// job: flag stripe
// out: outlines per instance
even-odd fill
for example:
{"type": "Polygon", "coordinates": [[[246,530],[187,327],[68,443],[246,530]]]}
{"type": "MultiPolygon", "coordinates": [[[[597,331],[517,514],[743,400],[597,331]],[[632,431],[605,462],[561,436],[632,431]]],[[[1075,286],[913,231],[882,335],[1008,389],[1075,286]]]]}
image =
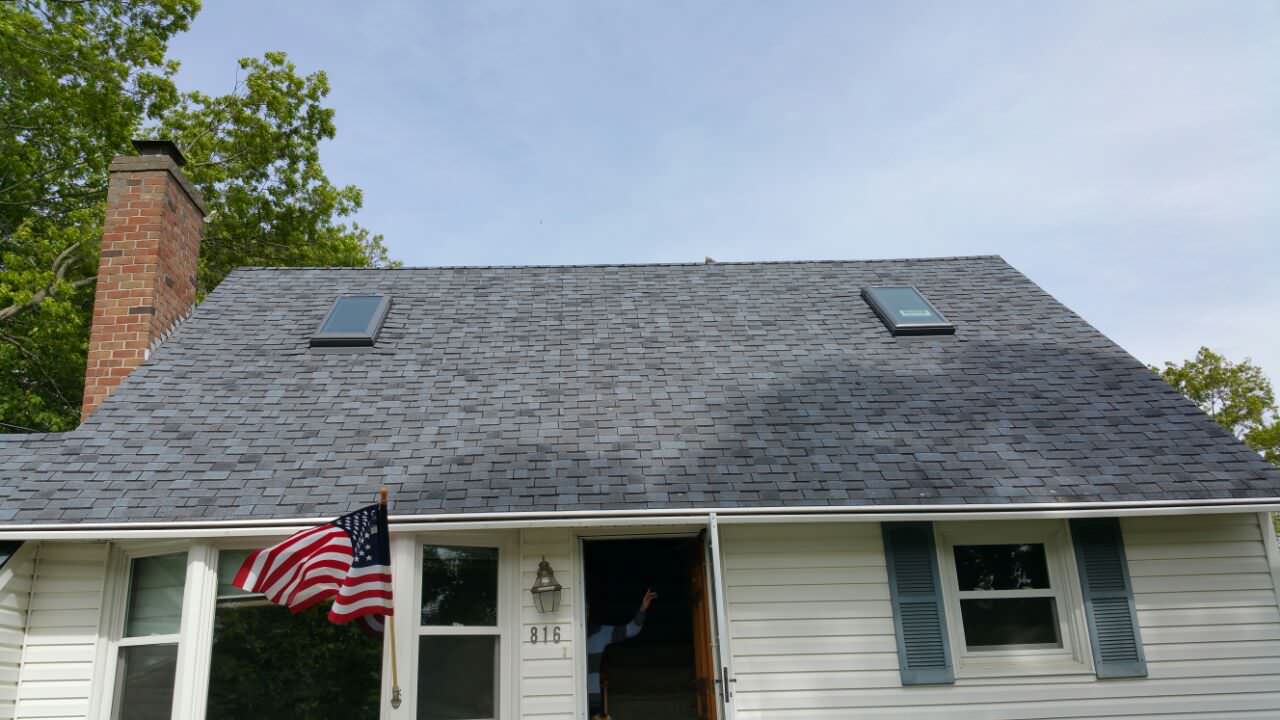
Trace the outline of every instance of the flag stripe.
{"type": "Polygon", "coordinates": [[[280,596],[287,598],[299,588],[305,586],[312,578],[325,575],[332,575],[338,578],[344,577],[349,569],[350,565],[350,556],[331,550],[315,556],[299,564],[296,572],[292,573],[289,577],[281,580],[288,580],[287,584],[281,585],[267,592],[268,597],[275,603],[280,596]]]}
{"type": "MultiPolygon", "coordinates": [[[[298,543],[304,542],[313,535],[332,532],[333,525],[326,525],[308,529],[296,533],[280,543],[269,548],[255,551],[247,560],[238,573],[234,581],[236,585],[251,592],[259,592],[261,584],[260,580],[271,567],[277,567],[282,560],[282,554],[289,550],[298,543]]],[[[288,555],[284,555],[283,559],[287,559],[288,555]]]]}
{"type": "Polygon", "coordinates": [[[271,602],[283,605],[296,613],[331,598],[335,599],[328,615],[330,622],[343,623],[362,617],[365,630],[381,631],[381,616],[392,615],[390,552],[385,508],[373,504],[324,525],[300,531],[271,547],[251,552],[236,574],[232,583],[249,592],[262,592],[271,602]]]}
{"type": "MultiPolygon", "coordinates": [[[[278,588],[282,578],[296,570],[298,563],[341,542],[345,542],[349,550],[350,543],[340,528],[332,528],[326,532],[314,534],[295,542],[287,549],[271,560],[261,576],[259,583],[262,588],[278,588]]],[[[267,589],[269,595],[273,590],[267,589]]]]}

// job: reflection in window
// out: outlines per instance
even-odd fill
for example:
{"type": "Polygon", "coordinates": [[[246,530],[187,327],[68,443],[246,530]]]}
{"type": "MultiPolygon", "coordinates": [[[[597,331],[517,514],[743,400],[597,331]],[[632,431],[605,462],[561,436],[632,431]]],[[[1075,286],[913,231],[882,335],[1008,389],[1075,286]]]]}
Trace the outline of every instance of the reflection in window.
{"type": "Polygon", "coordinates": [[[965,643],[970,650],[988,650],[1006,648],[1053,648],[1062,646],[1055,595],[1051,586],[1044,544],[1005,544],[1001,545],[955,545],[953,550],[965,643]]]}
{"type": "Polygon", "coordinates": [[[1054,598],[1046,597],[1030,598],[982,599],[961,599],[961,606],[966,645],[972,648],[1018,645],[1023,646],[1039,645],[1056,647],[1060,645],[1054,598]]]}
{"type": "Polygon", "coordinates": [[[492,635],[466,636],[428,636],[420,637],[418,684],[419,697],[417,719],[422,720],[475,720],[495,717],[496,675],[498,638],[492,635]]]}
{"type": "Polygon", "coordinates": [[[442,626],[462,625],[477,626],[493,626],[497,625],[498,553],[497,548],[441,546],[424,546],[423,564],[421,623],[425,625],[442,626]]]}
{"type": "Polygon", "coordinates": [[[158,644],[121,647],[118,663],[118,673],[121,680],[118,718],[131,720],[167,720],[171,717],[176,672],[177,644],[158,644]]]}
{"type": "Polygon", "coordinates": [[[137,637],[178,633],[179,629],[187,559],[185,553],[172,554],[137,558],[132,561],[129,594],[124,637],[137,637]]]}
{"type": "Polygon", "coordinates": [[[374,720],[379,717],[382,639],[365,635],[358,622],[338,626],[327,621],[328,603],[323,603],[295,615],[283,607],[269,604],[259,595],[245,593],[229,583],[248,552],[220,552],[218,572],[219,579],[207,711],[207,720],[238,720],[244,718],[266,718],[320,720],[374,720]]]}
{"type": "Polygon", "coordinates": [[[1049,576],[1044,545],[1038,544],[1003,545],[967,545],[954,547],[959,590],[1004,590],[1036,588],[1040,589],[1049,588],[1049,576]]]}

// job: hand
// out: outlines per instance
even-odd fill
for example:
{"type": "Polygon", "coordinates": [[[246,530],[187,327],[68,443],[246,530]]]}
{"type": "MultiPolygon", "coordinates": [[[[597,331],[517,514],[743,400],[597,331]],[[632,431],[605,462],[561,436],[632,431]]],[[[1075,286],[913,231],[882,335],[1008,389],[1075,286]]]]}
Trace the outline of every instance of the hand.
{"type": "Polygon", "coordinates": [[[658,598],[658,594],[651,589],[647,589],[640,606],[640,611],[645,613],[649,609],[654,601],[658,598]]]}

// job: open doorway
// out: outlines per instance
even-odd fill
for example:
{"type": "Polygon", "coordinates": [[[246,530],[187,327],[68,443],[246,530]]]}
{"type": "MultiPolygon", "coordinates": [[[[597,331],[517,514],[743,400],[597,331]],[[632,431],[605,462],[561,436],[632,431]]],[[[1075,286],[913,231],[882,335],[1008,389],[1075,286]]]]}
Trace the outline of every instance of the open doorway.
{"type": "Polygon", "coordinates": [[[605,710],[610,720],[714,720],[714,691],[710,689],[712,664],[707,607],[703,539],[699,537],[667,537],[584,541],[584,587],[586,595],[587,653],[589,712],[605,710]],[[657,594],[640,624],[633,622],[648,590],[657,594]]]}

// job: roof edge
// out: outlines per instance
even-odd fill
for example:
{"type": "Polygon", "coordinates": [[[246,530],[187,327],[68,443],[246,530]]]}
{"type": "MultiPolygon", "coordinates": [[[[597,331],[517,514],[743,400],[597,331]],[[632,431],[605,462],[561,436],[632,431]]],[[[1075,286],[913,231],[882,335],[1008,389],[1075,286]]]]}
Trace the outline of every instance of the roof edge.
{"type": "MultiPolygon", "coordinates": [[[[682,520],[689,522],[714,515],[726,522],[769,522],[837,520],[890,521],[901,519],[979,520],[1001,518],[1059,518],[1089,516],[1204,514],[1228,512],[1280,512],[1280,497],[1183,500],[1147,500],[1091,502],[1055,502],[992,504],[819,506],[703,507],[658,509],[451,513],[419,515],[390,515],[389,524],[397,531],[412,531],[466,527],[577,526],[596,521],[606,524],[659,524],[682,520]]],[[[232,520],[150,521],[111,523],[61,523],[0,525],[0,539],[59,539],[96,540],[147,537],[228,537],[286,533],[332,521],[333,517],[305,517],[232,520]]]]}
{"type": "Polygon", "coordinates": [[[300,266],[282,267],[260,266],[238,266],[231,271],[290,271],[351,270],[377,272],[435,270],[522,269],[581,269],[604,268],[691,267],[803,265],[838,265],[983,260],[996,260],[1009,264],[1002,256],[995,254],[976,254],[970,255],[854,259],[716,261],[712,263],[701,261],[679,262],[529,264],[461,265],[432,265],[385,267],[329,266],[300,266]]]}

